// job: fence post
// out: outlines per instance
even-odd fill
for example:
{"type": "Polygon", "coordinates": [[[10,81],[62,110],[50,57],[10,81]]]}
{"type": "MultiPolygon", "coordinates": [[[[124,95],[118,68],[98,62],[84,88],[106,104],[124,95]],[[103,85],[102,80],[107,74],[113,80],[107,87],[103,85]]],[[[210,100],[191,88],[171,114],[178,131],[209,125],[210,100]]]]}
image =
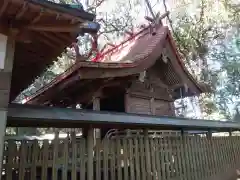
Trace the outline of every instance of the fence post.
{"type": "Polygon", "coordinates": [[[146,159],[146,166],[147,176],[147,180],[152,179],[151,176],[152,176],[151,173],[151,164],[150,153],[149,142],[149,138],[148,131],[146,128],[144,131],[144,143],[145,147],[146,159]]]}
{"type": "Polygon", "coordinates": [[[93,175],[93,157],[94,141],[94,129],[91,127],[89,127],[88,130],[87,140],[87,144],[88,160],[87,164],[88,180],[93,180],[94,176],[93,175]]]}

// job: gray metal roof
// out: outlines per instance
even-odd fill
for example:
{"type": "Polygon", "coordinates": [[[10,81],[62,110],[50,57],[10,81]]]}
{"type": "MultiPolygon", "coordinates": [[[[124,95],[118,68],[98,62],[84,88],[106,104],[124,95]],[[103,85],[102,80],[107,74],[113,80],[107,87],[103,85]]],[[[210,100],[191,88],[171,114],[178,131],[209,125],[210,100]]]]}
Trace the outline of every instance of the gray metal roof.
{"type": "Polygon", "coordinates": [[[57,108],[38,106],[21,105],[11,104],[8,110],[8,118],[7,125],[14,127],[42,127],[81,128],[85,126],[101,127],[120,128],[125,128],[129,129],[131,128],[142,129],[147,128],[151,129],[174,130],[204,130],[227,131],[240,130],[240,123],[228,121],[201,120],[172,117],[157,116],[147,115],[141,115],[122,113],[109,112],[95,111],[86,111],[82,110],[61,108],[57,108]]]}

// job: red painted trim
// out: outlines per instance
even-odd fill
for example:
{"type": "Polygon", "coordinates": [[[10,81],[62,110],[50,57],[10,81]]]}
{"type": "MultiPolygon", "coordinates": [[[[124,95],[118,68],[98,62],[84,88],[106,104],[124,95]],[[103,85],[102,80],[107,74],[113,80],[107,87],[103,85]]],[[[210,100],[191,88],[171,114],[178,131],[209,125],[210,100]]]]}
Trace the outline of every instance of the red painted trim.
{"type": "Polygon", "coordinates": [[[148,30],[150,26],[147,26],[147,27],[138,32],[132,36],[128,38],[119,44],[114,47],[109,49],[104,52],[97,55],[97,57],[92,59],[91,61],[94,62],[98,62],[100,61],[97,61],[106,55],[112,52],[121,46],[128,42],[132,40],[143,33],[147,30],[148,30]]]}

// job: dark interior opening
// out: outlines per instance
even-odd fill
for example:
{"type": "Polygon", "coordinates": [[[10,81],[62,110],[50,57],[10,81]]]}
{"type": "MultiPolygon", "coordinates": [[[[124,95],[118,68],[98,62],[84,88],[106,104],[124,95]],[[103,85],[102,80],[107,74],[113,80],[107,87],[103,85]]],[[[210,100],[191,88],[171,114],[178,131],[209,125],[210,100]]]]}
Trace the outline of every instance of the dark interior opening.
{"type": "Polygon", "coordinates": [[[125,112],[125,104],[124,99],[125,92],[123,91],[119,91],[119,89],[115,88],[109,88],[106,90],[104,90],[104,92],[105,98],[102,98],[100,101],[100,110],[103,111],[121,112],[125,112]]]}
{"type": "MultiPolygon", "coordinates": [[[[105,89],[104,90],[104,99],[103,97],[100,101],[100,110],[102,111],[119,112],[125,112],[125,91],[124,89],[122,90],[118,88],[120,87],[113,87],[105,89]]],[[[106,127],[101,129],[101,138],[104,138],[108,132],[111,128],[106,127]]]]}
{"type": "Polygon", "coordinates": [[[82,108],[85,109],[89,110],[93,110],[93,103],[89,103],[87,104],[82,104],[82,108]]]}

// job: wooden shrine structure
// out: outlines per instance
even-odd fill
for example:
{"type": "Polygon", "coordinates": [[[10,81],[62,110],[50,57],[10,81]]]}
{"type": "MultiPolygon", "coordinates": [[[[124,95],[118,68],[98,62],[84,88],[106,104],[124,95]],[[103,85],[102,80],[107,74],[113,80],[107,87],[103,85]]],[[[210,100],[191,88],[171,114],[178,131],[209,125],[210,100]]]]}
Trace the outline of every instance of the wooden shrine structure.
{"type": "MultiPolygon", "coordinates": [[[[27,99],[26,103],[29,104],[59,107],[70,107],[75,108],[77,104],[80,104],[82,109],[91,109],[103,111],[121,112],[141,114],[175,116],[174,100],[179,98],[183,98],[187,96],[199,95],[200,93],[209,91],[206,85],[198,83],[188,72],[179,56],[170,32],[168,28],[163,26],[157,26],[151,31],[150,25],[137,33],[132,35],[125,41],[99,54],[90,61],[79,61],[59,76],[46,86],[42,88],[35,94],[27,99]]],[[[106,126],[105,130],[101,133],[103,138],[110,129],[106,126]]]]}
{"type": "Polygon", "coordinates": [[[155,30],[155,35],[150,34],[150,26],[144,29],[132,36],[122,43],[113,47],[98,55],[92,61],[78,62],[47,85],[40,89],[32,96],[28,97],[25,103],[30,104],[39,104],[47,106],[68,107],[73,107],[80,103],[83,109],[92,109],[93,99],[99,98],[100,104],[100,110],[143,114],[162,115],[174,116],[174,111],[173,104],[174,100],[183,97],[197,95],[201,93],[210,91],[208,86],[197,82],[188,72],[179,56],[175,45],[169,30],[167,27],[161,26],[155,30]]]}
{"type": "Polygon", "coordinates": [[[42,0],[5,0],[0,2],[0,47],[2,51],[0,65],[0,118],[4,120],[0,122],[0,155],[2,163],[1,180],[28,180],[32,179],[67,180],[137,180],[154,180],[158,179],[171,180],[179,179],[184,180],[236,180],[240,166],[240,138],[239,134],[240,124],[233,122],[188,119],[175,117],[174,108],[174,100],[184,97],[198,95],[205,92],[211,92],[207,86],[196,81],[187,70],[180,58],[177,51],[169,29],[157,21],[151,25],[132,35],[124,42],[102,52],[98,52],[96,57],[90,61],[83,61],[81,57],[77,56],[76,64],[26,100],[26,104],[13,104],[9,103],[25,88],[68,46],[73,42],[79,33],[96,33],[99,27],[85,26],[94,20],[94,15],[70,6],[61,5],[42,0]],[[12,127],[53,127],[55,136],[54,140],[20,139],[4,137],[5,126],[12,127]],[[62,138],[58,135],[63,131],[67,132],[66,137],[62,138]],[[97,133],[101,130],[100,137],[97,133]]]}

